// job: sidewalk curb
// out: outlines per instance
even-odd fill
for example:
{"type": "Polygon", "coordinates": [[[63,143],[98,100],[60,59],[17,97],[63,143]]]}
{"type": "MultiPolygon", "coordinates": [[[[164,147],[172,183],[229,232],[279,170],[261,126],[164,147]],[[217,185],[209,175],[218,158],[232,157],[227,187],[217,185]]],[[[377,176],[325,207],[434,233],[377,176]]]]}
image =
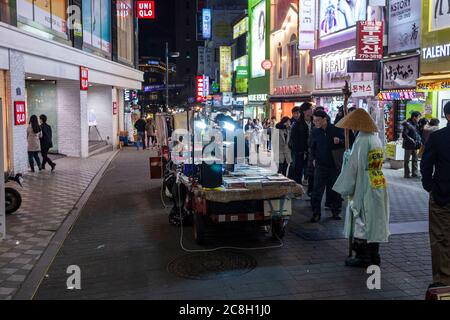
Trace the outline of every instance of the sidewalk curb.
{"type": "Polygon", "coordinates": [[[69,213],[51,240],[40,258],[18,290],[11,300],[32,300],[43,279],[63,244],[66,238],[71,231],[88,200],[109,166],[120,151],[120,149],[116,149],[113,153],[106,161],[94,177],[91,182],[82,194],[69,213]]]}

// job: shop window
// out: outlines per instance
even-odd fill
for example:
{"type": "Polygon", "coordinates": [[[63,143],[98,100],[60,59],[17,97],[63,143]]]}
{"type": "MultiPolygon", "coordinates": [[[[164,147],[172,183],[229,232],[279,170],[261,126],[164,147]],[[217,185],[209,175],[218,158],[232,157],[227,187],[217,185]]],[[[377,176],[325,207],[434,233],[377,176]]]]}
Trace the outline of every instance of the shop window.
{"type": "Polygon", "coordinates": [[[0,0],[0,21],[4,22],[8,24],[15,25],[15,15],[14,10],[15,6],[13,0],[0,0]]]}
{"type": "Polygon", "coordinates": [[[283,62],[282,51],[282,47],[280,42],[277,49],[277,62],[278,60],[277,67],[277,77],[278,79],[282,79],[283,62]]]}
{"type": "MultiPolygon", "coordinates": [[[[24,0],[16,0],[17,8],[17,16],[20,28],[25,29],[30,32],[36,33],[42,35],[42,31],[48,34],[50,38],[56,38],[68,39],[67,16],[66,9],[67,11],[68,0],[38,0],[34,1],[24,0]]],[[[8,0],[1,0],[2,8],[4,2],[12,2],[8,0]]]]}
{"type": "MultiPolygon", "coordinates": [[[[106,0],[82,0],[82,11],[83,33],[83,47],[89,51],[97,52],[105,56],[109,57],[111,52],[111,13],[110,1],[106,0]]],[[[129,35],[123,33],[124,29],[123,21],[127,19],[123,13],[118,18],[118,46],[119,56],[123,56],[123,50],[126,50],[125,46],[121,41],[121,39],[125,39],[129,35]]],[[[125,0],[121,2],[121,9],[125,11],[124,6],[131,5],[131,0],[125,0]]]]}
{"type": "Polygon", "coordinates": [[[296,35],[292,35],[291,38],[290,42],[288,45],[288,75],[289,77],[294,76],[298,76],[299,74],[299,65],[300,67],[299,58],[299,51],[297,48],[297,39],[296,35]]]}

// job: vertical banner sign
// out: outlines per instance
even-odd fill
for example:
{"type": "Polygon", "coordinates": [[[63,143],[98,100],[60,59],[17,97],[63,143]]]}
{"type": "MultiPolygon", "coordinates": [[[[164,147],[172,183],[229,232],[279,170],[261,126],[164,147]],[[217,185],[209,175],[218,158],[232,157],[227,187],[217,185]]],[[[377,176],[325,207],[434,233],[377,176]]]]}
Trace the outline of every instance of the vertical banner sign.
{"type": "Polygon", "coordinates": [[[113,102],[113,115],[117,115],[118,111],[118,109],[117,102],[113,102]]]}
{"type": "Polygon", "coordinates": [[[199,102],[203,102],[204,100],[204,77],[202,76],[197,76],[196,79],[196,101],[199,102]]]}
{"type": "Polygon", "coordinates": [[[298,50],[308,50],[315,49],[315,29],[316,5],[316,0],[299,0],[299,31],[298,50]]]}
{"type": "Polygon", "coordinates": [[[231,92],[232,90],[231,85],[232,87],[232,68],[231,51],[231,47],[227,46],[220,46],[220,91],[223,92],[231,92]]]}
{"type": "Polygon", "coordinates": [[[199,46],[198,49],[198,70],[197,72],[201,74],[205,74],[205,47],[201,46],[199,46]]]}
{"type": "Polygon", "coordinates": [[[204,75],[203,78],[203,89],[204,97],[208,96],[210,92],[209,76],[204,75]]]}
{"type": "Polygon", "coordinates": [[[357,26],[357,59],[366,60],[377,60],[382,58],[383,54],[383,21],[358,21],[357,26]]]}
{"type": "Polygon", "coordinates": [[[210,39],[211,37],[211,9],[205,8],[202,11],[202,35],[203,39],[210,39]]]}
{"type": "Polygon", "coordinates": [[[15,101],[14,104],[14,113],[15,125],[25,125],[26,123],[26,105],[24,101],[15,101]]]}
{"type": "Polygon", "coordinates": [[[80,65],[80,90],[83,91],[87,91],[89,86],[88,85],[88,68],[86,67],[81,67],[80,65]]]}
{"type": "Polygon", "coordinates": [[[156,18],[155,11],[155,1],[137,1],[136,4],[137,8],[136,13],[137,11],[137,18],[140,19],[154,19],[156,18]]]}
{"type": "Polygon", "coordinates": [[[420,47],[420,34],[422,7],[422,0],[410,0],[406,1],[402,0],[390,0],[388,8],[389,8],[388,42],[388,53],[404,52],[416,49],[420,47]]]}

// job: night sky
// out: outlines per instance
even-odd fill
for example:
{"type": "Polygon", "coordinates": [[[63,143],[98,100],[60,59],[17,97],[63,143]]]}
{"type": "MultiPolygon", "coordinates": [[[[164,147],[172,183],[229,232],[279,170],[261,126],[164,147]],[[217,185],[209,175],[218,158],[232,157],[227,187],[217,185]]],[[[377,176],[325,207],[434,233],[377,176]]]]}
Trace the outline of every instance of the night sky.
{"type": "Polygon", "coordinates": [[[165,58],[165,42],[169,40],[169,50],[174,51],[175,47],[175,31],[174,8],[174,0],[155,0],[155,8],[156,20],[149,20],[143,19],[139,20],[139,50],[140,56],[151,56],[165,58]]]}

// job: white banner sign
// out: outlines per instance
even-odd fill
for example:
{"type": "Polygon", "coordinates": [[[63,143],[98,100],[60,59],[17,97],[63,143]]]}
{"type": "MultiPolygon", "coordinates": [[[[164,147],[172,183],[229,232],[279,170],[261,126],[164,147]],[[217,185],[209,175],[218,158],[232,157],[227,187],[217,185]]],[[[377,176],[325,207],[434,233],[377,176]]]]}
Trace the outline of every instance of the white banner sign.
{"type": "Polygon", "coordinates": [[[252,60],[251,61],[251,78],[264,77],[265,75],[265,70],[261,67],[261,63],[266,59],[266,0],[263,0],[253,8],[252,14],[251,43],[252,60]]]}
{"type": "Polygon", "coordinates": [[[390,53],[402,52],[416,49],[420,47],[420,25],[422,5],[420,0],[389,0],[389,16],[388,51],[390,53]]]}
{"type": "Polygon", "coordinates": [[[450,2],[443,0],[431,0],[430,3],[430,31],[433,31],[441,29],[445,29],[450,27],[450,2]]]}
{"type": "Polygon", "coordinates": [[[299,2],[300,6],[299,11],[299,35],[298,46],[299,50],[304,50],[315,49],[315,33],[316,25],[315,27],[316,7],[316,0],[300,0],[299,2]]]}
{"type": "Polygon", "coordinates": [[[375,86],[373,79],[368,81],[355,81],[351,83],[351,87],[352,97],[373,97],[375,94],[375,90],[374,86],[375,86]]]}
{"type": "Polygon", "coordinates": [[[316,57],[314,60],[315,68],[315,89],[341,89],[345,85],[345,81],[356,81],[371,80],[372,74],[366,73],[367,74],[359,73],[347,73],[347,60],[354,60],[356,52],[355,48],[351,48],[316,57]]]}
{"type": "Polygon", "coordinates": [[[416,88],[416,80],[419,76],[419,56],[416,57],[386,62],[383,65],[383,89],[386,90],[395,89],[416,88]]]}

